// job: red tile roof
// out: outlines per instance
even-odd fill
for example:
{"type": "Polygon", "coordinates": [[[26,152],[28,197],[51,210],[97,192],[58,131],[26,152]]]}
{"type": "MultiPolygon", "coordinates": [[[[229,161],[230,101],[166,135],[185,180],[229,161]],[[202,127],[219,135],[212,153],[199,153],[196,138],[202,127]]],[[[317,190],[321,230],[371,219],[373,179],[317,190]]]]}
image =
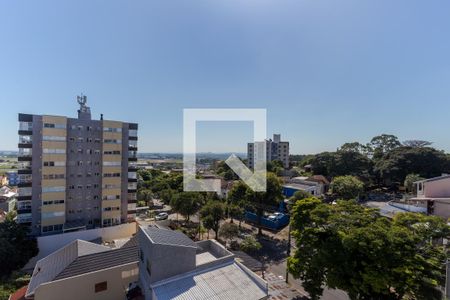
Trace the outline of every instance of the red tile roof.
{"type": "Polygon", "coordinates": [[[25,300],[25,294],[27,290],[28,286],[27,284],[26,286],[24,286],[19,289],[12,294],[10,295],[9,300],[25,300]]]}

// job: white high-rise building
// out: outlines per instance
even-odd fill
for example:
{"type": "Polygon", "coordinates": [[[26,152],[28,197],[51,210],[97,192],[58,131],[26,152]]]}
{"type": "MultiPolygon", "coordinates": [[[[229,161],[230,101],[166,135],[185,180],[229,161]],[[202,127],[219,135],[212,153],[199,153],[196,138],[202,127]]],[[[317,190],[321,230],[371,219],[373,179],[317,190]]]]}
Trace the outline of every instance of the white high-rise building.
{"type": "MultiPolygon", "coordinates": [[[[263,142],[266,144],[266,156],[267,162],[271,161],[275,161],[277,160],[282,162],[284,168],[289,168],[289,141],[281,141],[281,134],[274,134],[273,139],[268,139],[263,142]]],[[[248,167],[252,169],[254,168],[255,148],[254,143],[248,143],[247,156],[248,161],[247,163],[248,167]]]]}

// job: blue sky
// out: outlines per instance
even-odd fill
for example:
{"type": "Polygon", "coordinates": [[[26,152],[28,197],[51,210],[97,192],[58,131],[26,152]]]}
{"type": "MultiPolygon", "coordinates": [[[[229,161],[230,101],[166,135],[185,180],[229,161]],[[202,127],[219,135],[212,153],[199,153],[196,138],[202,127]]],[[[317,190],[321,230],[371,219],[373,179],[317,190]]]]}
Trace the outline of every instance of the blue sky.
{"type": "MultiPolygon", "coordinates": [[[[239,0],[81,1],[0,1],[0,78],[1,130],[0,149],[8,150],[17,148],[17,112],[76,116],[76,95],[82,92],[86,94],[94,116],[103,113],[106,118],[140,123],[140,152],[177,152],[182,150],[182,108],[266,108],[268,113],[268,135],[277,132],[291,142],[291,153],[309,153],[335,149],[344,142],[353,141],[367,142],[371,137],[384,132],[398,135],[400,139],[426,139],[434,142],[435,147],[450,151],[449,129],[450,125],[450,32],[450,1],[380,0],[374,1],[352,0],[339,1],[303,0],[239,0]]],[[[245,143],[251,135],[249,124],[220,124],[199,124],[199,132],[203,139],[197,143],[202,151],[246,151],[245,143]]]]}

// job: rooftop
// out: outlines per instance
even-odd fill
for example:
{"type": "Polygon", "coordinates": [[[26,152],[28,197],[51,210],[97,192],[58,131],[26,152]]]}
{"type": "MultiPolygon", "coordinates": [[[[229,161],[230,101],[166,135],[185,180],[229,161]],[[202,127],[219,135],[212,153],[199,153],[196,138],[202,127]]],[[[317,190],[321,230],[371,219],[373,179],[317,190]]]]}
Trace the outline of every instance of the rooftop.
{"type": "Polygon", "coordinates": [[[240,264],[232,261],[229,261],[223,264],[214,266],[210,268],[197,270],[178,276],[161,281],[152,285],[153,292],[158,300],[173,299],[210,299],[215,300],[238,299],[255,300],[267,298],[267,287],[264,281],[253,275],[240,264]]]}
{"type": "Polygon", "coordinates": [[[53,281],[67,278],[91,272],[97,271],[138,261],[138,248],[136,244],[136,238],[132,238],[129,242],[125,243],[122,248],[116,249],[81,240],[76,240],[38,261],[34,269],[32,277],[27,290],[26,296],[29,297],[33,295],[37,287],[42,284],[53,281]]]}
{"type": "Polygon", "coordinates": [[[68,266],[79,257],[90,254],[102,252],[111,250],[107,247],[103,246],[81,240],[76,240],[43,258],[37,262],[33,272],[32,277],[27,290],[26,296],[28,297],[34,294],[35,289],[40,285],[51,281],[68,266]]]}
{"type": "Polygon", "coordinates": [[[428,179],[422,180],[416,182],[414,183],[427,182],[437,181],[439,180],[446,179],[450,178],[450,174],[443,174],[443,175],[436,177],[428,179]]]}
{"type": "Polygon", "coordinates": [[[180,232],[172,230],[159,228],[155,227],[144,227],[143,230],[149,238],[152,243],[157,244],[163,245],[180,246],[197,248],[197,244],[195,243],[185,235],[180,232]]]}
{"type": "Polygon", "coordinates": [[[113,267],[127,264],[137,262],[139,258],[138,249],[135,245],[131,247],[124,247],[117,249],[105,252],[96,253],[79,257],[54,278],[56,280],[67,278],[83,274],[97,271],[113,267]]]}

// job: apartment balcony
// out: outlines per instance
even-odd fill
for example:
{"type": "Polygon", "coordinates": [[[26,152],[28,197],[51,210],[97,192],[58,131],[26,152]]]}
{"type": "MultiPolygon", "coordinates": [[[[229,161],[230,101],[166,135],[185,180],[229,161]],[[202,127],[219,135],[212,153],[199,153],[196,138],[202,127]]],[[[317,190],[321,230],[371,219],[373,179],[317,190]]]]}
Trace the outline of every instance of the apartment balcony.
{"type": "Polygon", "coordinates": [[[20,162],[28,161],[31,162],[32,160],[32,156],[30,155],[21,155],[23,156],[18,156],[17,160],[20,162]]]}
{"type": "Polygon", "coordinates": [[[128,201],[133,200],[133,201],[137,201],[137,194],[135,193],[132,193],[128,194],[128,198],[127,196],[128,201]]]}
{"type": "Polygon", "coordinates": [[[128,172],[136,172],[138,169],[136,162],[129,162],[128,167],[128,172]]]}
{"type": "Polygon", "coordinates": [[[18,174],[20,175],[24,174],[22,175],[28,174],[32,174],[32,171],[31,166],[29,167],[23,168],[18,170],[18,174]]]}
{"type": "Polygon", "coordinates": [[[23,181],[25,182],[19,181],[18,185],[17,185],[19,188],[24,187],[30,187],[32,186],[32,182],[30,181],[23,181]]]}
{"type": "Polygon", "coordinates": [[[32,159],[32,150],[29,148],[19,148],[18,160],[19,162],[24,161],[31,161],[32,159]]]}
{"type": "Polygon", "coordinates": [[[33,144],[32,141],[32,136],[30,135],[20,135],[19,138],[18,148],[32,148],[33,144]]]}
{"type": "Polygon", "coordinates": [[[26,225],[30,225],[32,222],[32,214],[30,213],[19,213],[17,216],[17,223],[26,225]]]}
{"type": "Polygon", "coordinates": [[[31,214],[31,209],[18,209],[17,212],[17,214],[31,214]]]}
{"type": "Polygon", "coordinates": [[[137,178],[128,178],[128,182],[130,183],[133,182],[134,183],[138,181],[137,178]]]}

